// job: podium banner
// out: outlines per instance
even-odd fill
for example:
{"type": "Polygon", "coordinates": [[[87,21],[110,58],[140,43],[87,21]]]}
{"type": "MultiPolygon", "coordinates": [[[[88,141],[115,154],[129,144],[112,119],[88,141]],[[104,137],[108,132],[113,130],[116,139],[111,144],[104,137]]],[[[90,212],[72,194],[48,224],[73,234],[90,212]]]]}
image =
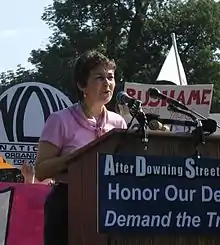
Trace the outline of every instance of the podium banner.
{"type": "Polygon", "coordinates": [[[219,176],[220,178],[220,165],[218,159],[182,157],[121,155],[117,155],[99,154],[98,163],[98,229],[99,233],[113,233],[117,234],[122,233],[155,233],[160,234],[164,233],[189,234],[196,234],[219,233],[220,223],[220,213],[219,209],[220,197],[219,176]]]}

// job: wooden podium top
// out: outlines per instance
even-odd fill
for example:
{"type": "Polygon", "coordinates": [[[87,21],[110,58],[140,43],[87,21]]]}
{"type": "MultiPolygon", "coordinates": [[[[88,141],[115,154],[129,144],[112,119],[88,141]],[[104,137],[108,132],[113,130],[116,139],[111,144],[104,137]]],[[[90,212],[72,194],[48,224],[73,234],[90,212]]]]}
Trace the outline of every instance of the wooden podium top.
{"type": "MultiPolygon", "coordinates": [[[[111,130],[95,140],[84,146],[76,150],[72,153],[72,158],[70,159],[74,159],[78,157],[82,154],[88,151],[88,149],[92,148],[98,145],[102,142],[105,142],[107,139],[115,134],[116,134],[120,137],[124,134],[129,134],[134,136],[135,137],[141,136],[140,135],[140,133],[124,129],[113,129],[111,130]]],[[[183,139],[192,139],[193,137],[191,134],[187,133],[177,133],[158,131],[149,131],[147,134],[147,135],[150,139],[153,138],[173,138],[174,140],[183,139]]],[[[211,136],[206,136],[204,137],[206,141],[211,142],[213,142],[220,141],[220,135],[209,135],[211,136]]],[[[71,161],[73,160],[71,160],[67,162],[67,164],[71,164],[71,161]]]]}

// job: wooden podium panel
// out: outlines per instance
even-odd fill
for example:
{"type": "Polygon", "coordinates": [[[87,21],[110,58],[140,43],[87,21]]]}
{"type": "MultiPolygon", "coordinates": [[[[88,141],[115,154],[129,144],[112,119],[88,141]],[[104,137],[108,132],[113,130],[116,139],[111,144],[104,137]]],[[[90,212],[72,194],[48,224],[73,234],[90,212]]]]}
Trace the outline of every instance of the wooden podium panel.
{"type": "MultiPolygon", "coordinates": [[[[107,153],[112,154],[116,153],[116,146],[120,146],[118,149],[118,154],[123,153],[163,156],[194,156],[195,150],[192,136],[182,135],[174,135],[170,133],[149,133],[148,138],[149,139],[147,152],[145,151],[139,135],[135,133],[124,133],[124,130],[113,130],[95,141],[73,153],[73,159],[69,164],[69,245],[220,245],[220,235],[211,235],[207,236],[203,235],[177,235],[167,234],[162,236],[158,235],[147,234],[143,236],[134,236],[115,234],[101,235],[97,233],[97,153],[107,153]]],[[[202,156],[216,158],[220,158],[220,138],[216,136],[210,136],[206,138],[206,145],[200,147],[202,156]]]]}

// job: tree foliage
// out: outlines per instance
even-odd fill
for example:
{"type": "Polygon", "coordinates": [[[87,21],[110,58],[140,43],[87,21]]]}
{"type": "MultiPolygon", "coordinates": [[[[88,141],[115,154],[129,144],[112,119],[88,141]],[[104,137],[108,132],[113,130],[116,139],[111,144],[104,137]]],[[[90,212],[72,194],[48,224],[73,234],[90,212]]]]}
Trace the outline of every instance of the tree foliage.
{"type": "Polygon", "coordinates": [[[37,72],[34,70],[28,70],[26,69],[20,65],[18,65],[16,70],[15,71],[11,70],[9,70],[5,72],[0,73],[0,94],[6,90],[8,88],[13,85],[25,82],[30,82],[35,81],[35,79],[37,72]]]}
{"type": "Polygon", "coordinates": [[[220,67],[218,49],[220,46],[220,3],[213,0],[107,0],[54,0],[53,4],[46,8],[42,17],[53,31],[50,41],[45,50],[38,49],[31,52],[30,62],[36,66],[37,70],[36,78],[60,88],[68,92],[72,90],[72,80],[73,66],[75,59],[79,54],[88,49],[97,49],[116,60],[118,66],[117,73],[117,79],[119,86],[124,82],[154,83],[158,75],[171,44],[171,33],[175,31],[180,56],[186,73],[189,84],[201,84],[211,83],[215,85],[215,94],[213,104],[213,109],[218,110],[218,99],[220,95],[220,67]]]}

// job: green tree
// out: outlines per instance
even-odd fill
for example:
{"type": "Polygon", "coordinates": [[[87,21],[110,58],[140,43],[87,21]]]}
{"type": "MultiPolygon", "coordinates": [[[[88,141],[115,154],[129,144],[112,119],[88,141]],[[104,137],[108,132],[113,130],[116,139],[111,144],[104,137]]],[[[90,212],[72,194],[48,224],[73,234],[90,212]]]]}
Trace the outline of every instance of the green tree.
{"type": "Polygon", "coordinates": [[[32,64],[36,65],[39,79],[52,85],[60,88],[67,92],[73,90],[73,96],[75,91],[72,87],[72,69],[76,56],[88,49],[96,48],[116,60],[118,65],[117,74],[118,86],[122,87],[122,81],[146,83],[154,83],[163,63],[167,53],[171,45],[171,33],[175,31],[180,56],[184,66],[189,84],[208,83],[213,83],[215,86],[215,94],[213,102],[213,107],[215,111],[220,109],[218,105],[219,96],[220,72],[219,54],[217,52],[220,45],[220,3],[212,0],[116,0],[54,0],[53,4],[47,7],[42,17],[53,31],[53,34],[48,45],[45,50],[33,50],[29,59],[32,64]]]}
{"type": "Polygon", "coordinates": [[[0,94],[5,91],[8,87],[24,82],[32,82],[36,80],[36,76],[37,72],[33,69],[34,70],[29,69],[31,70],[26,69],[20,65],[18,65],[16,70],[15,71],[11,70],[9,70],[5,72],[0,73],[0,94]]]}

